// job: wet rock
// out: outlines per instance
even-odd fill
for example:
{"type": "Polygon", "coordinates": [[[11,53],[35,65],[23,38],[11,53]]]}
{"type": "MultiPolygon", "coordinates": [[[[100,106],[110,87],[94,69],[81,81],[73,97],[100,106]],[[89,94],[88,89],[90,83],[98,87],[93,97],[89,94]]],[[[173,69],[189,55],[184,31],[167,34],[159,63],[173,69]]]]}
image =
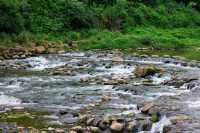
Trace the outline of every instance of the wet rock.
{"type": "Polygon", "coordinates": [[[177,122],[191,120],[192,118],[190,116],[182,114],[180,114],[178,115],[169,117],[170,121],[173,123],[177,123],[177,122]]]}
{"type": "Polygon", "coordinates": [[[152,102],[150,103],[145,104],[141,109],[141,112],[145,114],[147,114],[151,108],[153,108],[155,105],[156,104],[152,102]]]}
{"type": "Polygon", "coordinates": [[[90,126],[91,126],[94,120],[94,118],[89,118],[86,122],[87,125],[90,126]]]}
{"type": "Polygon", "coordinates": [[[69,133],[77,133],[79,132],[73,131],[69,131],[69,133]]]}
{"type": "Polygon", "coordinates": [[[125,124],[124,126],[124,123],[121,123],[117,121],[112,121],[112,123],[110,127],[111,130],[117,132],[121,132],[124,128],[125,124]]]}
{"type": "Polygon", "coordinates": [[[56,131],[55,129],[56,133],[65,133],[65,130],[63,129],[56,129],[56,131]]]}
{"type": "Polygon", "coordinates": [[[110,97],[105,95],[104,94],[101,98],[101,102],[108,102],[110,99],[110,97]]]}
{"type": "Polygon", "coordinates": [[[152,65],[151,66],[147,65],[140,65],[142,66],[137,66],[134,72],[137,78],[138,77],[144,77],[153,75],[162,71],[161,69],[156,67],[152,65]]]}
{"type": "Polygon", "coordinates": [[[148,79],[144,79],[143,81],[143,85],[150,86],[154,85],[152,80],[148,79]]]}
{"type": "Polygon", "coordinates": [[[71,67],[66,65],[62,65],[64,66],[61,66],[54,68],[52,72],[50,73],[53,75],[65,75],[72,76],[76,75],[75,72],[74,68],[71,67]]]}
{"type": "Polygon", "coordinates": [[[80,132],[84,129],[80,126],[76,126],[71,128],[72,131],[80,132]]]}
{"type": "Polygon", "coordinates": [[[136,128],[137,124],[137,121],[133,120],[135,121],[128,122],[127,129],[129,132],[134,132],[132,131],[136,130],[137,126],[136,128]]]}
{"type": "Polygon", "coordinates": [[[183,84],[188,83],[195,80],[198,80],[198,78],[192,77],[173,77],[171,80],[167,81],[166,81],[162,84],[170,86],[174,86],[178,88],[182,86],[183,84]]]}
{"type": "Polygon", "coordinates": [[[139,121],[139,125],[138,130],[141,131],[150,131],[152,126],[152,122],[149,120],[145,120],[143,121],[139,121]]]}
{"type": "Polygon", "coordinates": [[[92,125],[96,127],[98,126],[102,119],[99,117],[95,117],[93,121],[92,125]]]}
{"type": "Polygon", "coordinates": [[[99,126],[102,130],[104,130],[108,128],[110,124],[110,119],[108,118],[104,118],[104,119],[100,121],[99,126]]]}
{"type": "Polygon", "coordinates": [[[93,133],[99,133],[100,131],[98,127],[89,127],[89,130],[93,133]]]}
{"type": "Polygon", "coordinates": [[[77,123],[79,119],[77,118],[79,117],[72,115],[74,114],[65,114],[67,115],[62,115],[61,117],[61,121],[65,123],[70,124],[77,123]]]}

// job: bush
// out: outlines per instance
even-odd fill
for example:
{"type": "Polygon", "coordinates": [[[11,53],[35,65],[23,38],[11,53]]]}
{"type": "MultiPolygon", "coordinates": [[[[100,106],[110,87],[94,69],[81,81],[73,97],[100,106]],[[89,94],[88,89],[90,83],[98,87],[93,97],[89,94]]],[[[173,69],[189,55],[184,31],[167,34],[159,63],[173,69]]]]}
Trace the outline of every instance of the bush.
{"type": "Polygon", "coordinates": [[[154,44],[154,40],[150,37],[148,36],[146,36],[140,40],[141,44],[145,46],[152,46],[154,44]]]}

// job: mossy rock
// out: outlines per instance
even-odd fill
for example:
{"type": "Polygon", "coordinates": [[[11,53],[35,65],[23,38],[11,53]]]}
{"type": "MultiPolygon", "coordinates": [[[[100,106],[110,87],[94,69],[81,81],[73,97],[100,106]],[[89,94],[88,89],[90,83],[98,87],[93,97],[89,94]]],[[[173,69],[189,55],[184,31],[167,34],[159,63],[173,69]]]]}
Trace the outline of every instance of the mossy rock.
{"type": "Polygon", "coordinates": [[[157,67],[153,65],[144,65],[140,66],[137,66],[137,67],[134,72],[137,78],[138,77],[142,77],[151,76],[157,73],[159,73],[163,70],[162,69],[157,67]]]}

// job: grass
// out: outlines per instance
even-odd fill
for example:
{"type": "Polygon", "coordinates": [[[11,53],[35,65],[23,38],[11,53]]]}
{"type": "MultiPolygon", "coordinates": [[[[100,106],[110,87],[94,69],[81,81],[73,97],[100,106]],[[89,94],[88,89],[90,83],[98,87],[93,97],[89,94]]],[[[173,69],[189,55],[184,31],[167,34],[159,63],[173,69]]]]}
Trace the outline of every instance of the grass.
{"type": "Polygon", "coordinates": [[[19,127],[20,126],[29,127],[33,127],[38,129],[47,128],[49,126],[46,122],[49,120],[45,120],[43,117],[44,115],[48,115],[50,113],[46,112],[40,112],[28,110],[20,111],[18,111],[13,110],[5,113],[1,113],[0,116],[0,121],[3,122],[10,122],[17,123],[19,127]]]}
{"type": "Polygon", "coordinates": [[[165,28],[161,28],[149,26],[141,26],[139,27],[129,27],[122,31],[115,31],[115,32],[107,30],[99,29],[91,29],[86,31],[74,32],[68,32],[60,34],[53,33],[45,34],[39,34],[35,35],[28,33],[22,33],[17,36],[11,36],[1,35],[0,37],[2,41],[0,42],[0,46],[7,47],[13,47],[17,45],[29,46],[31,41],[37,44],[42,45],[42,41],[61,41],[65,43],[73,42],[78,44],[78,50],[106,49],[120,49],[126,51],[132,49],[132,51],[136,52],[140,54],[151,54],[166,55],[164,54],[183,56],[190,59],[200,60],[200,52],[197,50],[200,46],[200,27],[184,28],[171,28],[173,29],[165,28]],[[134,50],[138,48],[150,48],[154,49],[154,51],[140,52],[134,50]]]}
{"type": "Polygon", "coordinates": [[[186,47],[190,48],[192,47],[196,47],[200,46],[200,28],[183,28],[167,29],[151,27],[137,27],[133,28],[129,28],[126,30],[122,32],[111,32],[106,30],[100,31],[96,31],[96,33],[85,40],[80,40],[79,44],[80,48],[85,50],[92,49],[112,49],[116,48],[121,49],[135,48],[142,47],[152,47],[155,49],[173,49],[177,50],[182,49],[186,47]]]}

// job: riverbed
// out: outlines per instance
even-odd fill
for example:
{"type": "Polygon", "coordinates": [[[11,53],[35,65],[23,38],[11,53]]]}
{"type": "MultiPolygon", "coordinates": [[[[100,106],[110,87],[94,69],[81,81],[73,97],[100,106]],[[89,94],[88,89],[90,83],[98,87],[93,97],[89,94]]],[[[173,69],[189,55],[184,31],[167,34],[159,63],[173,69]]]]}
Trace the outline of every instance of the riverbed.
{"type": "MultiPolygon", "coordinates": [[[[22,59],[0,61],[0,105],[2,113],[15,109],[29,110],[50,112],[50,114],[44,116],[50,118],[49,123],[61,125],[69,132],[70,128],[77,124],[78,120],[85,115],[97,117],[110,117],[131,118],[141,113],[139,107],[148,102],[156,102],[159,107],[160,118],[158,122],[153,123],[152,127],[147,131],[151,133],[163,132],[163,128],[165,125],[173,127],[173,131],[170,130],[169,133],[181,132],[182,133],[200,133],[200,91],[199,87],[200,69],[200,64],[194,61],[182,60],[171,58],[127,55],[120,53],[108,52],[74,52],[62,54],[46,55],[36,55],[38,56],[22,59]],[[164,70],[163,74],[156,74],[145,78],[135,77],[134,70],[141,65],[153,65],[164,70]],[[175,123],[170,122],[170,118],[181,114],[188,117],[188,119],[183,119],[175,123]],[[118,57],[124,59],[118,61],[113,58],[118,57]]],[[[136,132],[144,131],[141,129],[136,132]]]]}

